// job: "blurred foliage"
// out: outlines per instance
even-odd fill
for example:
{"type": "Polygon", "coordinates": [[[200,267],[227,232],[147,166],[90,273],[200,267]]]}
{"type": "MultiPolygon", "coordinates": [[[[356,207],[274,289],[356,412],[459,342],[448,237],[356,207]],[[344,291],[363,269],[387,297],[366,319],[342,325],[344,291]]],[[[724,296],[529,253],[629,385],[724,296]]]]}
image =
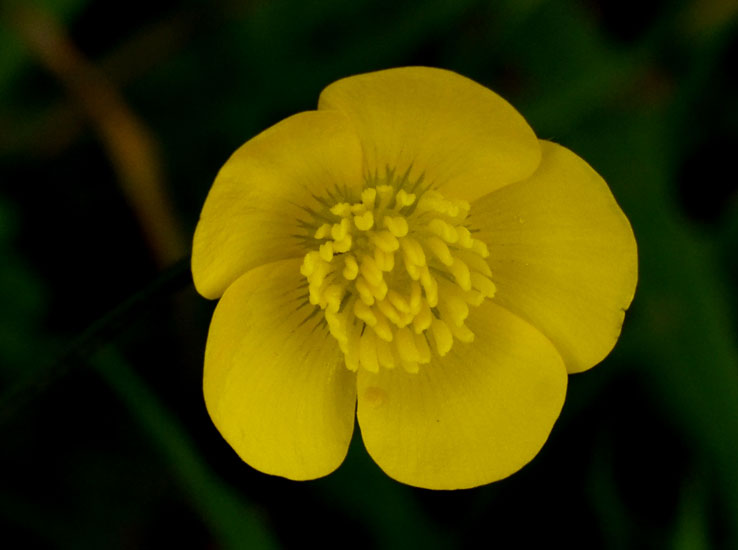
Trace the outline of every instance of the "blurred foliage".
{"type": "Polygon", "coordinates": [[[738,6],[733,0],[655,1],[445,0],[407,1],[271,0],[107,3],[88,0],[47,0],[32,3],[0,1],[0,407],[3,449],[0,464],[0,525],[7,540],[25,540],[28,547],[80,548],[330,546],[426,548],[480,545],[698,549],[738,547],[738,259],[738,183],[733,168],[738,136],[738,6]],[[314,108],[320,89],[337,78],[374,69],[420,63],[453,69],[493,88],[519,108],[539,134],[574,149],[604,176],[632,223],[639,243],[641,276],[637,294],[616,351],[598,368],[571,378],[567,405],[544,450],[531,464],[505,481],[466,492],[429,492],[400,485],[387,478],[366,455],[357,433],[346,462],[333,476],[297,484],[252,471],[222,441],[206,415],[200,391],[203,348],[213,305],[196,296],[187,276],[187,258],[166,269],[142,213],[116,165],[116,146],[98,130],[102,120],[76,85],[74,67],[85,66],[97,89],[108,90],[151,139],[144,150],[178,224],[190,235],[215,172],[232,151],[258,131],[296,111],[314,108]],[[58,59],[77,62],[60,68],[58,59]]]}

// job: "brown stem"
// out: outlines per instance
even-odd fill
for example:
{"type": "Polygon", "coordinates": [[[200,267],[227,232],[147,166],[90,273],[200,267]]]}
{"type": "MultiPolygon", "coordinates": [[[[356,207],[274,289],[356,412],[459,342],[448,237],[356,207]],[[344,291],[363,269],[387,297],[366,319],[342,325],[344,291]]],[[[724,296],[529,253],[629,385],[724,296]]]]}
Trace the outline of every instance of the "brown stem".
{"type": "Polygon", "coordinates": [[[155,141],[145,126],[132,111],[112,84],[72,44],[63,27],[48,14],[35,7],[14,2],[7,14],[13,26],[30,50],[44,67],[57,77],[67,90],[71,98],[88,119],[103,145],[117,174],[123,193],[138,219],[145,238],[158,264],[162,267],[170,264],[184,255],[186,249],[182,232],[172,209],[165,190],[155,141]]]}

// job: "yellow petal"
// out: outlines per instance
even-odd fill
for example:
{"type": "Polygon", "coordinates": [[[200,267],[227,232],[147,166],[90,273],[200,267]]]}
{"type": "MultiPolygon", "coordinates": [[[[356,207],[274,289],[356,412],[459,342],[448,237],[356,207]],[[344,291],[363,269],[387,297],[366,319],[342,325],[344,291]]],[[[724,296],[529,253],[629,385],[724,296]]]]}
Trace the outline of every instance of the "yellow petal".
{"type": "Polygon", "coordinates": [[[319,110],[340,110],[351,119],[361,140],[364,153],[364,169],[366,174],[383,176],[388,168],[400,176],[410,169],[409,177],[413,182],[423,175],[424,183],[449,192],[454,197],[469,200],[530,175],[540,162],[540,149],[534,133],[519,113],[502,98],[487,88],[451,71],[425,67],[406,67],[380,71],[342,79],[326,87],[320,96],[319,110]]]}
{"type": "Polygon", "coordinates": [[[619,336],[625,312],[633,298],[637,279],[637,250],[631,227],[603,179],[585,162],[570,151],[553,143],[542,141],[543,159],[537,172],[528,179],[485,196],[472,205],[472,225],[482,230],[474,236],[488,244],[492,280],[498,289],[493,300],[536,327],[554,343],[563,357],[569,372],[583,371],[600,362],[611,350],[619,336]]]}
{"type": "Polygon", "coordinates": [[[209,332],[205,356],[204,387],[205,401],[212,420],[223,436],[246,463],[263,472],[298,480],[311,479],[326,475],[338,467],[345,457],[353,430],[355,399],[355,375],[345,368],[343,356],[318,314],[310,317],[313,306],[303,306],[305,289],[301,287],[300,260],[285,260],[255,268],[242,276],[226,290],[215,311],[209,332]]]}
{"type": "Polygon", "coordinates": [[[251,268],[271,261],[304,255],[305,250],[296,236],[306,234],[298,223],[311,218],[304,208],[318,208],[314,195],[323,196],[328,190],[361,185],[361,153],[359,144],[345,117],[335,112],[312,111],[297,114],[278,123],[250,140],[235,152],[219,172],[206,200],[194,237],[192,259],[192,273],[197,290],[205,297],[216,298],[237,278],[251,268]]]}
{"type": "Polygon", "coordinates": [[[470,313],[469,324],[477,336],[471,344],[457,343],[447,355],[420,366],[417,373],[411,374],[402,369],[381,369],[377,374],[361,371],[358,377],[358,418],[364,443],[371,456],[388,475],[401,482],[430,489],[454,489],[474,487],[507,477],[532,459],[546,440],[563,404],[567,379],[563,362],[553,345],[534,328],[489,300],[470,313]]]}

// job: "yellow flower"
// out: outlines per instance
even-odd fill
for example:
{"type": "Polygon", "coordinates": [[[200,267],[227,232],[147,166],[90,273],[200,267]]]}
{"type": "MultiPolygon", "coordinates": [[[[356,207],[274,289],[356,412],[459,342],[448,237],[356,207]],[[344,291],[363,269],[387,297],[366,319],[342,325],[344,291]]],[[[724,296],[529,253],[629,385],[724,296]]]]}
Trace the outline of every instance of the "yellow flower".
{"type": "Polygon", "coordinates": [[[360,75],[336,81],[322,92],[317,110],[292,115],[247,142],[224,164],[207,198],[194,237],[192,268],[196,287],[205,298],[220,298],[211,325],[205,354],[204,396],[213,423],[245,462],[263,472],[301,480],[327,475],[343,462],[353,431],[355,409],[365,446],[378,465],[392,478],[414,486],[438,489],[470,488],[506,477],[531,460],[545,442],[563,405],[568,373],[584,371],[601,361],[614,346],[637,282],[636,244],[629,224],[602,178],[570,150],[537,138],[522,117],[496,93],[451,71],[413,66],[360,75]]]}

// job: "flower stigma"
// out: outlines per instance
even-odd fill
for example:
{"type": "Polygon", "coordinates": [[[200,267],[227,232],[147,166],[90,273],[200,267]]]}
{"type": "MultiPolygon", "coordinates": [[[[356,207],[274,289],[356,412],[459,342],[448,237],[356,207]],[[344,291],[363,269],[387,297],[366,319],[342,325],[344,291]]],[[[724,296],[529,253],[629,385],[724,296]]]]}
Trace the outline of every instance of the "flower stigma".
{"type": "Polygon", "coordinates": [[[463,200],[445,198],[439,191],[422,186],[423,177],[411,184],[407,175],[397,177],[389,170],[384,178],[368,177],[359,196],[347,190],[335,192],[318,199],[322,209],[310,212],[314,220],[304,225],[309,232],[305,240],[314,248],[305,255],[300,271],[307,281],[309,303],[322,310],[330,334],[336,339],[345,358],[345,366],[354,372],[360,366],[371,372],[378,372],[380,367],[393,368],[400,366],[410,373],[418,372],[420,364],[430,363],[433,352],[444,357],[457,340],[466,343],[473,341],[475,335],[465,324],[471,306],[478,306],[496,293],[486,258],[490,255],[485,243],[473,237],[468,225],[469,203],[463,200]]]}

